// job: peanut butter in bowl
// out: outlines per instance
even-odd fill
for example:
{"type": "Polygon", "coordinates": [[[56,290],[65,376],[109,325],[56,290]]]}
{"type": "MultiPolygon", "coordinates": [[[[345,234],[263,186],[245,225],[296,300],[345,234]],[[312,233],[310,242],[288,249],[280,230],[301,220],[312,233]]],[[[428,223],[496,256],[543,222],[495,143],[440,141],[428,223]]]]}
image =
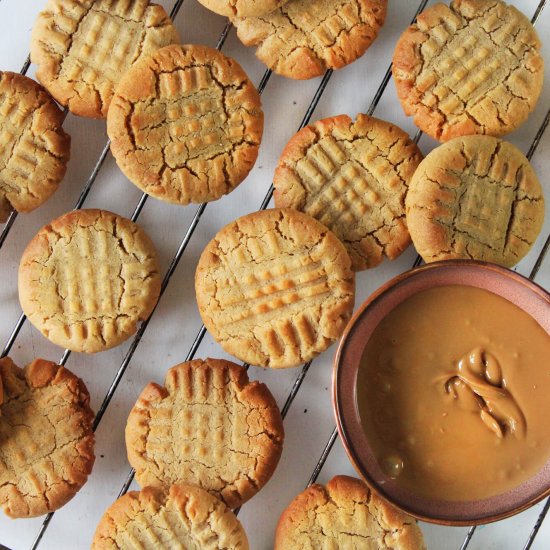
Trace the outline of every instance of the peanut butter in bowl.
{"type": "Polygon", "coordinates": [[[550,456],[550,337],[532,317],[510,302],[486,290],[467,286],[443,286],[419,292],[401,303],[380,322],[366,345],[357,376],[357,404],[362,424],[380,466],[393,479],[415,493],[426,497],[447,500],[468,500],[486,498],[514,488],[537,473],[550,456]]]}
{"type": "Polygon", "coordinates": [[[365,481],[383,497],[419,519],[454,525],[481,524],[514,514],[550,494],[550,294],[513,271],[481,262],[451,261],[433,264],[402,274],[374,293],[357,312],[346,329],[336,357],[333,382],[334,404],[338,429],[349,458],[365,481]]]}

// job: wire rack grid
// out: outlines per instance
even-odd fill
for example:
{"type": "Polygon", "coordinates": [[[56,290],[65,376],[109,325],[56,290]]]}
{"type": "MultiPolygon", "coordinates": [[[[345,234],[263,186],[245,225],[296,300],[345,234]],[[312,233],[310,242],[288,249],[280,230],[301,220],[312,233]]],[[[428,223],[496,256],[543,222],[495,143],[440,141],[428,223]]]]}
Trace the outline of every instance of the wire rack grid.
{"type": "MultiPolygon", "coordinates": [[[[98,408],[94,429],[98,429],[141,342],[150,323],[151,317],[141,325],[137,333],[127,348],[98,408]]],[[[212,207],[203,203],[197,207],[190,219],[175,253],[168,264],[162,284],[161,297],[168,290],[168,286],[180,262],[200,224],[212,207]]],[[[88,205],[87,200],[109,155],[109,142],[107,141],[100,150],[99,155],[74,206],[75,209],[88,205]]],[[[308,362],[293,376],[289,379],[288,392],[282,403],[283,417],[287,416],[310,369],[312,363],[308,362]]],[[[299,128],[305,126],[312,117],[333,79],[333,71],[327,71],[314,90],[312,98],[308,103],[299,128]]],[[[337,439],[337,431],[333,429],[316,462],[309,477],[308,485],[316,481],[331,454],[337,439]]],[[[374,114],[384,96],[391,78],[391,66],[387,66],[364,113],[374,114]]],[[[1,356],[10,353],[24,328],[26,319],[21,313],[7,340],[1,356]]],[[[533,157],[548,125],[550,114],[547,110],[527,151],[529,158],[533,157]]],[[[550,241],[550,233],[538,252],[529,273],[532,280],[536,277],[543,263],[550,241]]],[[[205,329],[202,325],[191,342],[186,355],[185,360],[193,358],[201,346],[206,335],[205,329]]],[[[30,546],[36,549],[44,539],[55,514],[50,514],[42,522],[30,546]]],[[[18,216],[13,212],[0,234],[0,249],[6,242],[10,234],[16,230],[18,216]]],[[[525,548],[531,548],[549,506],[547,502],[537,519],[525,544],[525,548]]],[[[147,195],[141,194],[130,218],[136,222],[140,217],[147,202],[147,195]]],[[[222,50],[231,31],[231,24],[225,24],[217,41],[216,47],[222,50]]],[[[263,94],[272,78],[271,71],[265,71],[258,81],[258,90],[263,94]]],[[[459,548],[466,548],[475,538],[475,528],[468,529],[459,548]]],[[[267,191],[258,208],[265,209],[270,205],[273,188],[269,184],[267,191]]],[[[532,16],[533,23],[537,22],[543,11],[546,1],[537,2],[532,16]]],[[[179,0],[170,7],[170,15],[175,21],[185,1],[179,0]]],[[[133,471],[129,472],[118,494],[124,494],[129,488],[133,479],[133,471]]],[[[412,19],[430,2],[423,0],[421,3],[414,2],[414,11],[412,19]]],[[[66,349],[59,362],[65,366],[72,353],[66,349]]],[[[21,70],[21,74],[26,74],[30,66],[28,56],[21,70]]],[[[414,139],[418,143],[422,136],[421,132],[416,132],[414,139]]],[[[409,266],[419,264],[418,256],[409,266]]],[[[269,544],[266,539],[262,544],[267,548],[269,544]]],[[[185,0],[188,5],[195,0],[185,0]]],[[[364,107],[364,101],[358,108],[364,107]]],[[[457,548],[456,544],[448,548],[457,548]]]]}

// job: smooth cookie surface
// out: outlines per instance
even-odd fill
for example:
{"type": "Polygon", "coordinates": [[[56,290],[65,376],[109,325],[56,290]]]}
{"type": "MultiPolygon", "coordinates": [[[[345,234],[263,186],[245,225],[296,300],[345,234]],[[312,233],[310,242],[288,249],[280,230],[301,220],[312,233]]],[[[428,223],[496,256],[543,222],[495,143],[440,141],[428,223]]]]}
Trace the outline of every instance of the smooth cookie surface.
{"type": "Polygon", "coordinates": [[[393,74],[400,100],[407,115],[414,116],[414,123],[427,134],[442,142],[461,135],[484,134],[499,136],[510,132],[520,125],[534,108],[541,92],[543,80],[543,62],[540,52],[540,41],[531,23],[521,12],[499,0],[454,0],[449,6],[439,3],[425,10],[401,37],[396,47],[393,60],[393,74]]]}
{"type": "Polygon", "coordinates": [[[70,136],[62,130],[63,114],[46,91],[30,78],[12,72],[0,72],[0,223],[4,222],[12,209],[21,212],[29,212],[41,205],[55,192],[66,171],[66,167],[70,154],[70,136]]]}
{"type": "Polygon", "coordinates": [[[237,17],[233,19],[239,38],[246,46],[257,46],[256,56],[265,64],[276,73],[295,79],[307,79],[322,75],[328,69],[338,69],[354,61],[362,55],[375,39],[386,17],[387,0],[291,0],[269,14],[261,17],[237,17]]]}
{"type": "Polygon", "coordinates": [[[450,259],[471,259],[487,261],[510,267],[519,262],[529,251],[541,229],[544,217],[544,200],[540,184],[527,158],[512,144],[490,136],[464,136],[453,140],[433,150],[421,163],[411,181],[406,201],[407,222],[416,249],[426,262],[450,259]]]}
{"type": "Polygon", "coordinates": [[[150,239],[141,228],[129,220],[110,212],[92,209],[73,211],[58,218],[40,230],[27,247],[22,257],[19,269],[19,297],[23,310],[33,324],[52,342],[72,350],[90,353],[104,350],[119,344],[136,331],[138,322],[148,317],[157,301],[160,289],[160,278],[156,251],[150,239]]]}
{"type": "Polygon", "coordinates": [[[69,501],[86,482],[94,463],[94,438],[92,426],[94,416],[89,406],[89,394],[82,381],[65,368],[48,361],[37,359],[23,369],[18,368],[8,357],[0,360],[0,385],[2,392],[0,422],[0,504],[7,515],[14,518],[34,517],[55,511],[69,501]]]}
{"type": "Polygon", "coordinates": [[[237,508],[259,491],[272,476],[281,454],[284,432],[280,412],[273,397],[265,385],[257,382],[250,383],[244,367],[223,360],[207,359],[179,364],[168,371],[164,387],[151,383],[144,389],[129,416],[126,428],[126,442],[129,461],[136,471],[136,478],[141,486],[168,486],[180,482],[196,484],[221,499],[230,508],[237,508]]]}
{"type": "Polygon", "coordinates": [[[111,149],[119,167],[131,181],[148,194],[165,201],[180,204],[197,203],[215,200],[233,190],[248,174],[256,160],[263,130],[263,114],[258,93],[240,66],[232,59],[209,47],[196,45],[166,47],[134,66],[125,76],[117,90],[108,117],[108,134],[112,141],[111,149]]]}
{"type": "Polygon", "coordinates": [[[163,7],[145,0],[127,0],[123,1],[103,0],[49,0],[44,11],[40,13],[33,29],[31,45],[31,61],[38,66],[37,77],[59,103],[66,106],[76,115],[99,118],[105,118],[114,90],[121,77],[134,62],[162,47],[179,41],[177,32],[163,7]]]}
{"type": "Polygon", "coordinates": [[[272,12],[281,5],[285,4],[289,0],[199,0],[199,2],[209,9],[221,15],[229,17],[240,16],[238,17],[259,16],[268,14],[272,12]]]}
{"type": "Polygon", "coordinates": [[[219,500],[202,489],[190,485],[180,484],[164,490],[159,488],[147,487],[138,492],[130,492],[118,499],[104,514],[97,528],[92,544],[92,550],[126,550],[130,548],[139,548],[143,550],[174,549],[199,550],[248,550],[249,546],[245,532],[235,515],[219,500]]]}
{"type": "Polygon", "coordinates": [[[198,305],[205,326],[227,352],[250,364],[278,368],[295,366],[316,356],[339,338],[352,313],[355,291],[355,282],[349,257],[343,245],[334,234],[312,217],[291,209],[274,209],[254,213],[240,218],[224,227],[206,247],[199,261],[196,273],[195,282],[198,305]]]}
{"type": "Polygon", "coordinates": [[[290,207],[313,216],[333,231],[346,247],[355,270],[375,267],[386,257],[394,260],[410,244],[410,238],[405,219],[405,199],[410,179],[422,158],[421,152],[405,132],[390,123],[360,114],[355,121],[344,115],[321,120],[297,133],[290,141],[283,152],[274,177],[275,207],[290,207]]]}
{"type": "Polygon", "coordinates": [[[325,486],[313,485],[297,496],[283,513],[279,521],[276,533],[275,550],[292,550],[330,548],[345,548],[361,550],[426,550],[422,535],[415,520],[383,501],[360,480],[345,476],[336,476],[325,486]]]}

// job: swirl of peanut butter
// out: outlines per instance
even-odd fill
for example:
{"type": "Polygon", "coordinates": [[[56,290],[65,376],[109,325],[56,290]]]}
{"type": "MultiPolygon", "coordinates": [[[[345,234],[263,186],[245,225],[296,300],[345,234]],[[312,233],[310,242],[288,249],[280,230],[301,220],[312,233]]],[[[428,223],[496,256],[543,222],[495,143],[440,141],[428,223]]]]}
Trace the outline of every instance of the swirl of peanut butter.
{"type": "Polygon", "coordinates": [[[496,358],[491,354],[480,347],[476,347],[468,354],[462,357],[457,364],[457,374],[448,378],[444,389],[459,401],[460,406],[473,410],[474,408],[480,411],[480,418],[489,429],[494,432],[497,437],[503,438],[507,431],[519,439],[524,439],[526,432],[526,422],[523,413],[511,394],[506,387],[506,382],[502,374],[502,370],[496,358]]]}

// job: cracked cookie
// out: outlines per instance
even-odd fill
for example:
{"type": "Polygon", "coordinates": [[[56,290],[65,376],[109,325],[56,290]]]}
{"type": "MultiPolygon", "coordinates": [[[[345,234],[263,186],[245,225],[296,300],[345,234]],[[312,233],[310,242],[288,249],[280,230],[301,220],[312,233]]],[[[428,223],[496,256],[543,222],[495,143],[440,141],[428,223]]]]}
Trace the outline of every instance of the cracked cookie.
{"type": "Polygon", "coordinates": [[[56,100],[77,115],[96,118],[105,118],[115,88],[121,77],[134,62],[162,47],[180,41],[177,32],[163,7],[145,0],[127,0],[120,2],[109,0],[49,0],[44,11],[40,13],[33,29],[31,43],[31,61],[37,65],[37,78],[48,90],[56,100]]]}
{"type": "Polygon", "coordinates": [[[426,550],[422,534],[415,520],[381,499],[360,480],[346,476],[335,476],[325,487],[316,483],[297,496],[282,514],[277,527],[275,541],[275,550],[295,550],[307,548],[334,548],[410,550],[426,550]]]}
{"type": "Polygon", "coordinates": [[[490,136],[464,136],[452,140],[434,150],[422,161],[412,179],[406,199],[406,213],[408,226],[416,249],[426,262],[450,259],[476,259],[499,264],[509,267],[520,261],[527,253],[535,241],[541,229],[544,217],[544,200],[540,183],[527,158],[512,144],[490,136]]]}
{"type": "Polygon", "coordinates": [[[355,121],[345,115],[324,119],[302,129],[289,142],[282,153],[274,178],[274,198],[276,207],[291,207],[312,216],[328,227],[345,245],[356,271],[374,267],[383,261],[384,256],[393,259],[400,255],[411,242],[405,219],[405,198],[410,179],[422,158],[421,152],[405,132],[393,124],[360,114],[355,121]]]}
{"type": "Polygon", "coordinates": [[[277,368],[293,367],[318,355],[340,337],[352,313],[355,294],[355,281],[350,259],[344,246],[334,234],[314,218],[292,209],[272,209],[258,212],[239,218],[222,229],[207,246],[201,256],[196,270],[195,283],[198,306],[205,326],[225,351],[253,365],[277,368]]]}
{"type": "Polygon", "coordinates": [[[257,46],[256,55],[265,64],[276,73],[294,79],[309,79],[321,75],[328,69],[339,69],[351,63],[362,56],[375,39],[385,20],[387,4],[387,0],[290,0],[269,14],[258,17],[234,17],[232,21],[236,27],[239,39],[247,46],[257,46]]]}
{"type": "Polygon", "coordinates": [[[129,462],[136,471],[136,478],[141,486],[168,486],[180,482],[196,484],[222,500],[230,508],[238,507],[255,495],[270,479],[280,458],[284,436],[283,423],[275,400],[265,385],[258,382],[249,382],[246,371],[243,367],[225,360],[205,359],[179,364],[168,371],[164,387],[151,383],[144,389],[129,416],[126,428],[126,443],[129,462]]]}
{"type": "Polygon", "coordinates": [[[120,168],[132,182],[145,192],[158,199],[177,204],[199,203],[215,200],[230,192],[245,179],[256,160],[263,130],[263,112],[261,108],[260,96],[238,63],[212,48],[196,45],[166,47],[133,66],[126,74],[119,85],[108,113],[107,128],[111,142],[111,150],[120,168]]]}
{"type": "Polygon", "coordinates": [[[239,16],[237,17],[259,16],[266,15],[272,12],[277,8],[285,3],[289,0],[198,0],[199,2],[212,11],[218,14],[229,17],[239,16]]]}
{"type": "Polygon", "coordinates": [[[58,218],[41,229],[24,251],[19,268],[19,296],[22,308],[32,324],[54,343],[74,351],[92,353],[108,349],[119,344],[136,332],[138,322],[147,318],[157,302],[160,290],[159,266],[154,245],[144,231],[133,222],[110,212],[91,209],[73,211],[58,218]]]}
{"type": "Polygon", "coordinates": [[[453,0],[449,6],[439,3],[425,10],[403,34],[397,44],[393,59],[393,74],[399,98],[406,114],[414,117],[415,124],[424,132],[436,139],[445,141],[461,135],[484,134],[499,136],[511,132],[524,122],[535,106],[542,89],[543,79],[543,61],[540,53],[541,45],[537,33],[528,19],[515,8],[499,0],[453,0]]]}
{"type": "Polygon", "coordinates": [[[249,546],[245,531],[237,518],[225,504],[199,487],[183,484],[178,484],[166,489],[147,487],[138,492],[130,492],[120,498],[105,512],[98,526],[91,546],[92,550],[125,550],[131,548],[150,550],[181,548],[208,550],[248,550],[249,546]]]}
{"type": "Polygon", "coordinates": [[[70,154],[70,136],[62,130],[63,114],[48,93],[37,83],[31,79],[16,73],[0,71],[0,223],[5,222],[10,212],[14,209],[19,212],[30,212],[47,200],[56,190],[65,173],[70,154]]]}
{"type": "Polygon", "coordinates": [[[0,423],[0,504],[7,515],[13,518],[23,518],[39,516],[56,510],[71,500],[84,484],[92,470],[94,459],[93,413],[89,406],[89,394],[82,380],[63,367],[49,361],[37,359],[24,368],[18,368],[10,358],[1,358],[0,363],[0,386],[2,391],[0,423]]]}

